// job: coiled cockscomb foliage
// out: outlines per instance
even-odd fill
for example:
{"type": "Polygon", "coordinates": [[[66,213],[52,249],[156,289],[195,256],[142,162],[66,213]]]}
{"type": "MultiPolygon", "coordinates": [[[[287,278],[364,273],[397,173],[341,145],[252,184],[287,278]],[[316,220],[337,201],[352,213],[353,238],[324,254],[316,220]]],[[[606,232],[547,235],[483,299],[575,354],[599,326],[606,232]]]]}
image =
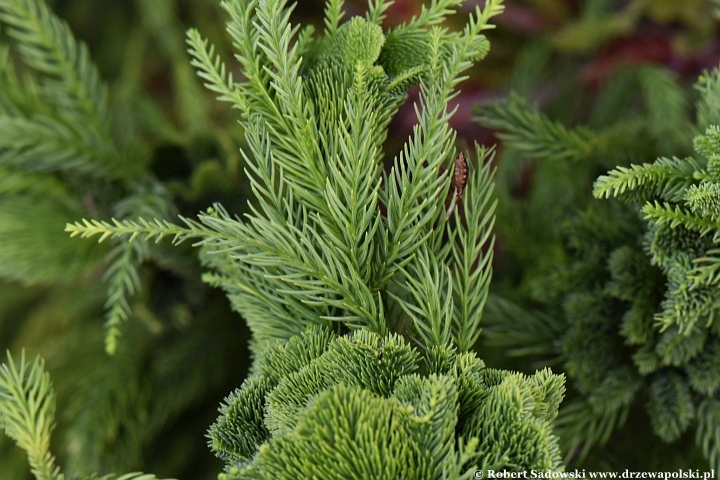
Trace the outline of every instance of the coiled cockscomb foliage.
{"type": "Polygon", "coordinates": [[[556,470],[560,465],[560,451],[550,429],[564,390],[562,378],[544,370],[532,376],[488,369],[473,353],[442,352],[445,360],[438,373],[420,376],[423,364],[420,353],[398,335],[382,336],[363,330],[339,337],[321,327],[311,327],[307,332],[269,346],[258,358],[258,372],[227,398],[219,419],[210,432],[211,446],[230,466],[226,478],[289,478],[293,476],[332,478],[462,478],[473,473],[476,468],[556,470]]]}

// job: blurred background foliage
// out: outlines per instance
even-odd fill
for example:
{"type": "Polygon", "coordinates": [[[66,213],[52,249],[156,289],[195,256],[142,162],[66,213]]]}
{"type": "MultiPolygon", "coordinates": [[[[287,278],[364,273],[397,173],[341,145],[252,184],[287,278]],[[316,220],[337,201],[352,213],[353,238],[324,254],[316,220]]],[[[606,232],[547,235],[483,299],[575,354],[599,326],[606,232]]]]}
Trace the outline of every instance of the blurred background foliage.
{"type": "MultiPolygon", "coordinates": [[[[510,54],[515,60],[510,74],[473,106],[477,122],[495,132],[502,147],[497,176],[499,194],[497,260],[491,297],[483,321],[482,356],[491,364],[528,371],[545,365],[566,373],[569,387],[556,427],[569,468],[581,466],[590,470],[671,470],[677,468],[708,469],[708,457],[716,469],[718,457],[706,443],[705,460],[699,447],[709,434],[700,426],[696,436],[686,430],[688,422],[671,435],[664,431],[681,408],[676,397],[659,407],[658,397],[667,400],[680,391],[659,388],[661,375],[638,367],[640,360],[627,333],[627,320],[632,314],[651,325],[660,307],[667,279],[650,264],[643,238],[646,231],[636,207],[592,198],[594,180],[614,167],[654,162],[657,157],[684,158],[692,154],[692,139],[704,130],[703,121],[696,122],[699,91],[693,88],[702,72],[718,66],[717,16],[712,2],[588,1],[569,9],[547,8],[544,15],[530,15],[527,8],[510,9],[509,22],[536,33],[510,54]],[[619,271],[639,282],[637,291],[620,286],[619,271]],[[619,256],[633,251],[634,259],[619,256]]],[[[710,417],[698,411],[696,420],[702,424],[710,417]]],[[[506,44],[496,40],[494,55],[506,44]]],[[[569,6],[567,2],[541,2],[548,4],[569,6]]]]}
{"type": "MultiPolygon", "coordinates": [[[[601,133],[586,161],[561,157],[545,162],[529,148],[499,148],[496,262],[493,286],[495,293],[526,306],[541,306],[532,292],[538,278],[569,258],[562,225],[592,202],[593,179],[616,165],[651,161],[659,155],[691,153],[691,137],[674,128],[688,117],[693,97],[691,86],[703,70],[719,65],[720,38],[711,0],[507,0],[505,13],[497,18],[498,28],[490,33],[491,53],[462,86],[453,123],[463,142],[494,143],[504,120],[493,113],[491,100],[534,104],[551,119],[569,126],[584,125],[601,133]]],[[[118,351],[109,357],[103,347],[104,263],[100,260],[66,281],[20,283],[9,276],[0,287],[0,348],[44,355],[58,395],[58,426],[54,449],[70,476],[90,472],[151,471],[159,476],[192,479],[215,478],[222,464],[211,455],[204,436],[223,397],[242,383],[248,367],[247,331],[241,318],[231,312],[223,294],[202,284],[195,255],[187,245],[180,249],[162,248],[139,270],[143,290],[131,300],[133,319],[124,323],[118,351]]],[[[247,187],[240,153],[244,138],[231,111],[205,91],[189,62],[184,39],[187,27],[196,27],[215,44],[226,61],[232,57],[224,16],[216,0],[46,0],[53,10],[68,23],[78,39],[87,43],[102,78],[110,85],[110,103],[122,120],[118,123],[142,138],[150,152],[152,172],[168,191],[178,212],[190,218],[216,201],[238,214],[245,210],[247,187]]],[[[643,466],[647,425],[631,416],[622,436],[607,455],[622,464],[643,466]]],[[[6,438],[0,436],[0,480],[29,479],[25,455],[6,438]]],[[[395,151],[410,134],[414,121],[414,94],[393,121],[387,152],[395,151]]],[[[507,358],[502,347],[478,346],[488,366],[532,371],[536,364],[507,358]]],[[[323,0],[299,0],[294,20],[322,26],[323,0]]],[[[420,11],[421,0],[397,0],[387,13],[388,27],[406,20],[420,11]]],[[[348,15],[363,13],[365,0],[346,1],[348,15]]],[[[686,465],[701,468],[704,462],[686,454],[686,465]]],[[[462,8],[473,9],[481,0],[468,0],[462,8]]],[[[78,219],[64,217],[58,226],[78,219]]]]}

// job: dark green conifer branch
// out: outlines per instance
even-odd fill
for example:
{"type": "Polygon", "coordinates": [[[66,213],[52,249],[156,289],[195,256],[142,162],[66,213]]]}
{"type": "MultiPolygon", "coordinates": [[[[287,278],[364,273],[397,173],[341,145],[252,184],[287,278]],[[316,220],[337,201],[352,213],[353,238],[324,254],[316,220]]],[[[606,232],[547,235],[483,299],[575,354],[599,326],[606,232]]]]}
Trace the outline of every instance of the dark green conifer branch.
{"type": "Polygon", "coordinates": [[[108,110],[106,86],[101,82],[97,70],[90,60],[87,47],[82,44],[77,44],[69,28],[49,11],[44,3],[31,0],[7,0],[0,3],[0,20],[9,27],[7,32],[20,46],[18,50],[25,65],[42,75],[41,90],[43,99],[69,117],[79,116],[89,123],[89,130],[99,137],[100,144],[111,145],[113,140],[109,137],[110,118],[108,110]]]}
{"type": "Polygon", "coordinates": [[[598,112],[594,121],[597,125],[592,129],[585,126],[570,128],[549,118],[516,93],[511,93],[507,99],[490,102],[479,106],[477,120],[486,126],[500,130],[499,137],[515,150],[530,158],[541,161],[569,161],[587,163],[595,162],[612,165],[612,162],[643,155],[650,149],[660,152],[688,143],[687,139],[694,128],[688,120],[687,96],[667,72],[655,67],[644,67],[622,73],[610,83],[597,102],[612,112],[615,103],[628,102],[626,89],[631,88],[639,90],[643,98],[643,112],[628,114],[614,123],[603,125],[604,120],[598,112]],[[633,134],[646,137],[645,141],[629,139],[633,134]],[[654,142],[651,148],[647,141],[654,142]]]}
{"type": "MultiPolygon", "coordinates": [[[[485,120],[512,133],[505,138],[508,147],[542,160],[574,160],[602,166],[601,154],[617,159],[619,166],[596,180],[593,192],[596,198],[617,198],[623,202],[592,203],[561,227],[567,247],[561,267],[534,277],[534,301],[539,301],[545,311],[532,311],[499,299],[491,300],[486,331],[491,343],[511,348],[513,353],[523,355],[541,354],[546,365],[561,361],[575,388],[556,423],[567,458],[582,460],[593,455],[593,448],[606,442],[629,421],[638,429],[638,412],[643,410],[656,437],[677,447],[683,434],[695,428],[698,448],[716,469],[719,449],[713,406],[720,383],[714,360],[719,342],[717,332],[717,265],[715,244],[718,239],[717,166],[720,138],[718,126],[702,124],[713,118],[718,92],[714,84],[718,71],[704,75],[699,86],[702,96],[697,106],[700,126],[687,120],[685,97],[678,96],[679,89],[656,71],[640,70],[637,77],[646,92],[646,114],[633,120],[638,128],[657,140],[649,149],[642,139],[623,140],[611,148],[597,140],[607,133],[589,135],[574,148],[566,132],[581,134],[584,129],[571,130],[523,107],[496,104],[483,109],[485,120]],[[666,148],[660,155],[677,154],[692,143],[697,156],[647,158],[657,147],[666,148]],[[637,156],[650,162],[627,165],[627,159],[637,156]],[[523,122],[504,121],[512,115],[523,122]],[[689,140],[702,127],[705,132],[689,140]],[[663,112],[672,118],[661,120],[663,112]]],[[[604,132],[613,132],[617,126],[610,126],[604,132]]]]}
{"type": "Polygon", "coordinates": [[[685,161],[661,159],[651,165],[635,166],[631,169],[619,169],[599,178],[595,187],[595,196],[626,196],[626,191],[635,202],[646,202],[642,211],[650,227],[648,245],[653,263],[659,266],[667,275],[669,282],[662,313],[656,318],[661,323],[663,331],[672,327],[679,327],[679,333],[689,338],[699,328],[709,328],[713,325],[715,304],[712,283],[704,283],[714,278],[712,274],[713,267],[703,266],[714,241],[708,234],[717,232],[720,212],[718,199],[718,180],[715,176],[715,160],[720,152],[720,129],[716,126],[710,126],[703,135],[696,138],[695,145],[697,152],[705,157],[699,160],[689,159],[685,161]]]}
{"type": "Polygon", "coordinates": [[[508,99],[487,104],[483,106],[479,113],[478,120],[486,126],[500,130],[500,138],[532,158],[548,159],[557,161],[585,159],[591,152],[595,139],[591,132],[586,129],[571,130],[559,123],[551,121],[537,110],[530,108],[525,100],[513,93],[508,99]]]}
{"type": "Polygon", "coordinates": [[[170,63],[174,94],[177,107],[176,111],[182,125],[189,134],[209,129],[209,118],[202,93],[201,86],[197,84],[192,65],[188,64],[182,41],[184,28],[178,19],[178,3],[172,0],[135,0],[135,4],[137,8],[145,30],[152,38],[170,63]]]}

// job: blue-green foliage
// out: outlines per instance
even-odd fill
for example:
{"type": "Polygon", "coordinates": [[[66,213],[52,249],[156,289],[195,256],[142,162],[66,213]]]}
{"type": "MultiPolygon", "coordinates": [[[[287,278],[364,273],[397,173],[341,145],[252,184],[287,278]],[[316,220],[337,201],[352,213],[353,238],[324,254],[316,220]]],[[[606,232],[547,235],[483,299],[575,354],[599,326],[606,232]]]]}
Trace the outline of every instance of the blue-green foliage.
{"type": "Polygon", "coordinates": [[[341,23],[342,1],[327,2],[325,36],[313,39],[311,28],[293,27],[285,0],[233,0],[222,3],[230,15],[229,29],[246,82],[237,82],[196,30],[187,35],[194,63],[210,89],[239,110],[249,148],[244,154],[256,200],[243,220],[217,205],[182,227],[159,220],[77,222],[66,227],[73,235],[153,240],[172,235],[175,243],[195,238],[207,269],[206,281],[225,290],[234,308],[244,316],[253,334],[254,374],[228,399],[210,435],[212,448],[227,462],[226,478],[470,478],[476,468],[561,469],[559,450],[551,426],[564,391],[564,379],[547,371],[531,376],[487,369],[469,350],[476,341],[491,274],[493,211],[491,169],[492,150],[477,146],[468,166],[467,186],[451,181],[457,153],[448,107],[463,72],[489,51],[484,32],[491,17],[502,11],[499,0],[492,0],[472,14],[462,33],[439,26],[463,1],[437,0],[410,21],[384,33],[379,25],[389,2],[369,2],[368,15],[341,23]],[[384,142],[390,120],[405,99],[407,86],[419,82],[418,123],[403,149],[395,155],[389,174],[384,169],[384,142]]]}

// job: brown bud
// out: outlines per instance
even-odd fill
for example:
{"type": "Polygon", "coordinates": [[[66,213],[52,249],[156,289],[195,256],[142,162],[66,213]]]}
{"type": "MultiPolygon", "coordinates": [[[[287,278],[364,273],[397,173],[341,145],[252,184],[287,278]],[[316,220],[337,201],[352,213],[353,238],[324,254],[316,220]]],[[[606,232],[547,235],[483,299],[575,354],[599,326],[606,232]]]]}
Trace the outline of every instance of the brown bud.
{"type": "Polygon", "coordinates": [[[453,176],[452,181],[452,185],[456,191],[456,198],[458,199],[462,198],[466,184],[467,180],[468,169],[468,165],[464,155],[461,151],[455,160],[455,164],[453,176]]]}

